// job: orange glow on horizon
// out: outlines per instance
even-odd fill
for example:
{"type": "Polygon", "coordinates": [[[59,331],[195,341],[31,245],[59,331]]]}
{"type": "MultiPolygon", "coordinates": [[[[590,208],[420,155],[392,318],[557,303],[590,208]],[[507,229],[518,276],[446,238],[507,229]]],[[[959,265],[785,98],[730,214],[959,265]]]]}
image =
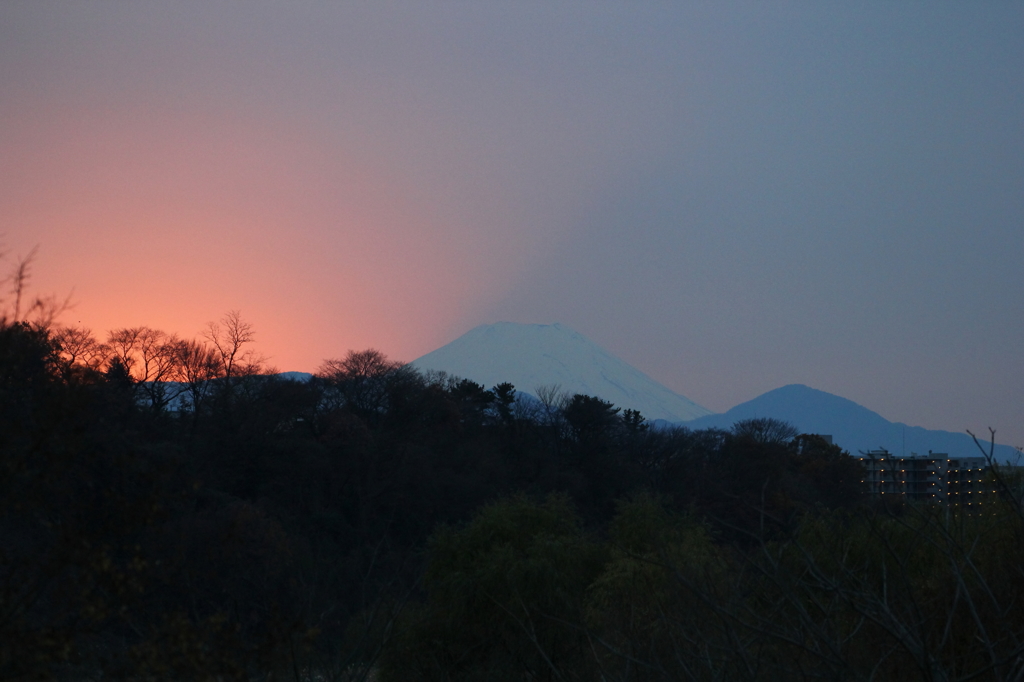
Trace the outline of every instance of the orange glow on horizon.
{"type": "Polygon", "coordinates": [[[471,255],[474,245],[466,227],[447,223],[435,207],[421,203],[423,192],[387,175],[377,163],[355,157],[321,130],[288,129],[255,118],[186,116],[178,113],[81,111],[73,118],[57,113],[7,127],[31,131],[6,146],[18,157],[5,164],[6,197],[2,218],[9,227],[4,246],[15,256],[40,245],[31,285],[39,293],[73,294],[77,304],[60,322],[88,327],[100,338],[112,328],[143,325],[191,337],[229,310],[236,309],[257,328],[257,347],[278,369],[312,371],[326,358],[344,354],[348,349],[377,348],[397,360],[410,360],[449,340],[444,337],[472,298],[496,286],[495,272],[485,272],[471,255]]]}

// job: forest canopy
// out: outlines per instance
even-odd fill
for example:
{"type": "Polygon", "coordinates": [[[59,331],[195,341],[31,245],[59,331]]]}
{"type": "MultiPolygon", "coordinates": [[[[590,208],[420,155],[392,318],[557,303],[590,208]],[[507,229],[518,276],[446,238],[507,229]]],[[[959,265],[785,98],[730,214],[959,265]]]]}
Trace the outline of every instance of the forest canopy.
{"type": "Polygon", "coordinates": [[[1021,614],[1024,516],[1012,484],[987,516],[968,516],[930,505],[882,506],[862,495],[860,464],[837,446],[782,421],[747,420],[726,431],[652,427],[640,414],[595,397],[546,391],[530,400],[508,383],[488,388],[462,378],[418,371],[370,349],[327,360],[308,382],[282,378],[255,351],[255,329],[234,311],[191,340],[146,327],[116,329],[100,340],[87,330],[8,316],[0,329],[0,679],[340,679],[579,680],[857,679],[1012,680],[1024,673],[1024,618],[1021,614]]]}

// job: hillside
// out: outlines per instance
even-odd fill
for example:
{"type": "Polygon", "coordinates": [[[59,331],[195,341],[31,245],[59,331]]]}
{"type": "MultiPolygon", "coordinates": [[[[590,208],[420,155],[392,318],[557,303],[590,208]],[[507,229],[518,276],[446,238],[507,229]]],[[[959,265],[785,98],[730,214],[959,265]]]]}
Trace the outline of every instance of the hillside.
{"type": "MultiPolygon", "coordinates": [[[[728,428],[738,420],[760,417],[771,417],[791,422],[804,432],[832,435],[835,443],[854,454],[859,452],[883,448],[897,455],[926,454],[930,451],[962,456],[977,456],[979,452],[970,435],[940,430],[931,430],[898,422],[890,422],[880,415],[850,400],[800,384],[792,384],[768,392],[734,407],[722,414],[710,415],[686,422],[686,426],[694,429],[711,427],[728,428]]],[[[1014,448],[1000,444],[995,451],[999,460],[1005,461],[1015,456],[1014,448]]]]}
{"type": "Polygon", "coordinates": [[[533,394],[541,387],[558,385],[565,392],[597,396],[620,407],[639,410],[648,419],[683,421],[711,415],[710,411],[689,399],[674,392],[595,344],[579,333],[561,324],[542,325],[500,322],[494,324],[478,326],[446,345],[415,360],[411,364],[420,370],[436,370],[470,379],[489,388],[501,382],[511,382],[520,391],[533,394]]]}

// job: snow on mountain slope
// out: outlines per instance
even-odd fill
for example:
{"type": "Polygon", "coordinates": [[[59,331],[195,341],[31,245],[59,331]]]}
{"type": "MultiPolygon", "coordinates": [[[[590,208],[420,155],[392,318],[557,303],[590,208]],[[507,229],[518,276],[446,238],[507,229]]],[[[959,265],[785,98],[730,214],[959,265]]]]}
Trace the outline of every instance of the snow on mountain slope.
{"type": "Polygon", "coordinates": [[[446,345],[409,363],[421,370],[436,370],[469,379],[490,388],[499,383],[510,382],[520,391],[535,394],[539,387],[558,385],[569,394],[579,393],[599,397],[623,408],[635,409],[651,420],[685,421],[712,414],[709,410],[674,392],[601,348],[570,328],[560,324],[544,325],[501,322],[477,327],[446,345]]]}

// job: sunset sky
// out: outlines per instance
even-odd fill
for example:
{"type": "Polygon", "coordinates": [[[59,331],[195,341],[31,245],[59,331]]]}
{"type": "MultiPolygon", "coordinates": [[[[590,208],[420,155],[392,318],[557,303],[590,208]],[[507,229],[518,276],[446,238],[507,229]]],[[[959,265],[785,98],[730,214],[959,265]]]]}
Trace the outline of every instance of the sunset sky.
{"type": "Polygon", "coordinates": [[[673,389],[716,412],[788,383],[802,383],[852,399],[892,420],[955,431],[997,429],[1000,441],[1024,446],[1024,3],[938,2],[773,3],[604,1],[147,2],[9,0],[0,4],[0,224],[7,267],[38,244],[32,283],[38,293],[72,293],[77,306],[61,320],[103,334],[113,327],[146,325],[191,336],[233,308],[256,327],[259,348],[278,369],[313,371],[323,359],[372,346],[399,360],[412,360],[478,325],[502,320],[566,324],[673,389]]]}

